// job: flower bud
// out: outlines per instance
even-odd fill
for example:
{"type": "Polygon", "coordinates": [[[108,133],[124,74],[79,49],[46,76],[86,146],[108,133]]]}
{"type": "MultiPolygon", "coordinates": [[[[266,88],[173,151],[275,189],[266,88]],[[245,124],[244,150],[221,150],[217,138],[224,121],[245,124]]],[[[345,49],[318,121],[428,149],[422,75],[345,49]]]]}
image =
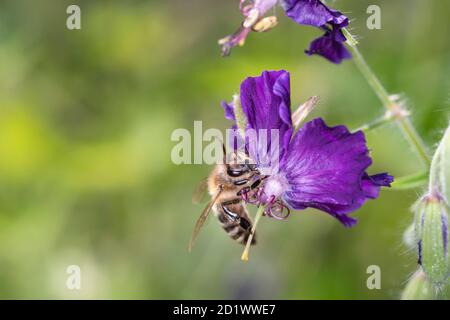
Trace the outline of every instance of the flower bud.
{"type": "Polygon", "coordinates": [[[430,171],[430,191],[437,190],[443,197],[448,205],[450,202],[450,125],[446,131],[436,150],[432,160],[430,171]]]}
{"type": "Polygon", "coordinates": [[[448,209],[446,204],[440,195],[436,194],[428,194],[421,199],[420,203],[416,206],[415,223],[415,235],[417,242],[419,258],[419,263],[422,267],[424,272],[432,284],[439,287],[444,283],[448,276],[449,272],[448,247],[448,209]]]}
{"type": "Polygon", "coordinates": [[[443,195],[447,201],[447,204],[450,204],[450,125],[446,131],[440,145],[441,159],[441,174],[440,172],[441,177],[440,181],[443,195]]]}
{"type": "Polygon", "coordinates": [[[430,300],[434,298],[433,290],[431,286],[427,280],[425,275],[422,270],[418,269],[420,270],[416,271],[409,281],[404,290],[401,297],[402,300],[430,300]]]}

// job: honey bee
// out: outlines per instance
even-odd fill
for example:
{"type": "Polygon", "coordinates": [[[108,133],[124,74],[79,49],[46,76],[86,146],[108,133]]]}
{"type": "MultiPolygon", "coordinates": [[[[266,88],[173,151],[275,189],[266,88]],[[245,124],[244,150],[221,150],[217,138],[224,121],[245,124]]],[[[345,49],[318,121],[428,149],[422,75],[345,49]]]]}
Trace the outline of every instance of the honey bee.
{"type": "MultiPolygon", "coordinates": [[[[198,219],[193,232],[191,240],[189,244],[189,252],[191,249],[201,228],[208,217],[211,210],[218,219],[220,224],[230,237],[240,243],[245,245],[252,231],[252,221],[248,213],[244,199],[248,199],[258,188],[265,177],[261,175],[255,165],[250,163],[248,158],[243,159],[235,153],[231,154],[231,160],[228,164],[226,154],[224,147],[224,163],[216,165],[208,177],[202,182],[194,193],[193,202],[198,202],[203,190],[207,189],[211,199],[198,219]]],[[[257,242],[254,234],[251,243],[253,245],[257,242]]]]}

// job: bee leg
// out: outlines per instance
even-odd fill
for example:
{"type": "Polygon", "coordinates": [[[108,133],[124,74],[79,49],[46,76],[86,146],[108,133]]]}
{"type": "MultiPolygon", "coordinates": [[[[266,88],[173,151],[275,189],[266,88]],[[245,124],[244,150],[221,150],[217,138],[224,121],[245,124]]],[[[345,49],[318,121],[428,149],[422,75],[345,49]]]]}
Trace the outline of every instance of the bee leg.
{"type": "MultiPolygon", "coordinates": [[[[245,195],[247,193],[259,187],[261,183],[265,178],[265,176],[254,181],[249,187],[245,187],[240,190],[237,192],[237,196],[245,195]]],[[[238,185],[245,184],[249,182],[249,180],[248,179],[245,179],[237,181],[233,184],[238,185]]]]}
{"type": "Polygon", "coordinates": [[[252,190],[258,187],[261,183],[262,179],[257,179],[259,180],[254,181],[250,187],[251,190],[252,188],[252,190]]]}
{"type": "Polygon", "coordinates": [[[240,220],[240,226],[244,229],[250,231],[251,231],[251,223],[246,219],[241,217],[240,220]]]}
{"type": "Polygon", "coordinates": [[[260,187],[261,182],[267,178],[267,176],[263,176],[259,178],[252,183],[250,187],[251,190],[256,189],[259,185],[260,187]]]}

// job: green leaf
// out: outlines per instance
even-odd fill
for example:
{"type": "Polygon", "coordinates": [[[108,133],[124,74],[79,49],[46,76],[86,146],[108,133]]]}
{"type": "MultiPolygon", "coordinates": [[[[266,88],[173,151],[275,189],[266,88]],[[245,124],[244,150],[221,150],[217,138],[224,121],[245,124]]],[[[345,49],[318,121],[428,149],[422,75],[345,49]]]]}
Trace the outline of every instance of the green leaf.
{"type": "Polygon", "coordinates": [[[392,184],[392,189],[395,190],[404,190],[416,188],[421,187],[427,184],[428,182],[428,171],[424,171],[418,173],[406,176],[400,178],[396,178],[392,184]]]}

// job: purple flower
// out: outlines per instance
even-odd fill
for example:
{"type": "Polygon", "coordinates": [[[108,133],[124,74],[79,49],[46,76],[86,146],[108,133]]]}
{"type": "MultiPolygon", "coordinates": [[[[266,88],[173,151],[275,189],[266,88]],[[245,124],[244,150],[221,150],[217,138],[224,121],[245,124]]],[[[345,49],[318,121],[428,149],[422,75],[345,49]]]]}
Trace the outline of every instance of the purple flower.
{"type": "Polygon", "coordinates": [[[341,31],[337,29],[333,29],[331,30],[327,30],[324,35],[312,41],[308,50],[305,50],[305,53],[309,55],[317,54],[322,56],[334,63],[338,64],[344,59],[351,59],[351,54],[347,49],[344,44],[345,38],[341,31]]]}
{"type": "MultiPolygon", "coordinates": [[[[280,0],[281,4],[287,16],[299,24],[314,26],[326,31],[324,35],[312,41],[309,50],[304,51],[309,55],[317,54],[322,56],[334,63],[340,63],[343,59],[347,59],[351,58],[351,54],[344,45],[346,39],[341,30],[349,24],[348,18],[340,12],[328,7],[318,0],[280,0]]],[[[241,0],[240,7],[245,19],[241,26],[235,33],[220,40],[219,43],[222,47],[222,55],[228,55],[233,47],[244,44],[246,38],[251,31],[259,31],[259,29],[266,31],[272,27],[256,28],[254,27],[264,19],[263,17],[270,9],[276,5],[277,0],[259,0],[249,1],[241,0]]]]}
{"type": "Polygon", "coordinates": [[[233,103],[228,103],[224,101],[222,103],[222,107],[224,110],[225,114],[225,118],[229,120],[236,121],[234,111],[234,107],[233,103]]]}
{"type": "Polygon", "coordinates": [[[304,51],[309,55],[317,54],[322,56],[334,63],[340,63],[343,59],[347,59],[351,58],[351,54],[344,45],[346,39],[341,30],[348,25],[348,18],[340,12],[325,6],[320,0],[282,0],[281,4],[285,10],[287,16],[296,22],[300,24],[315,26],[325,30],[325,34],[311,42],[309,50],[304,51]]]}
{"type": "Polygon", "coordinates": [[[340,12],[333,9],[329,8],[320,1],[318,0],[281,0],[281,4],[285,11],[287,16],[299,24],[309,25],[317,27],[321,27],[329,23],[330,25],[338,27],[340,29],[348,25],[348,18],[340,12]]]}
{"type": "Polygon", "coordinates": [[[269,144],[262,144],[258,134],[256,141],[249,141],[248,150],[249,155],[260,168],[260,154],[268,154],[274,164],[267,170],[261,171],[264,176],[262,186],[253,195],[253,202],[266,206],[266,214],[273,217],[279,217],[278,213],[288,207],[299,210],[310,207],[325,211],[336,218],[348,228],[357,222],[347,215],[361,207],[366,200],[378,197],[381,186],[389,186],[394,178],[386,173],[369,176],[366,171],[372,162],[368,150],[363,132],[352,133],[344,126],[328,127],[322,119],[318,118],[306,123],[294,135],[290,111],[290,74],[285,71],[265,71],[258,77],[249,77],[242,83],[240,92],[242,108],[248,122],[248,130],[279,129],[279,141],[269,141],[269,144]],[[279,152],[275,154],[271,152],[273,144],[279,144],[279,152]]]}
{"type": "Polygon", "coordinates": [[[251,31],[254,25],[263,18],[263,17],[271,8],[275,6],[278,0],[259,0],[249,1],[248,5],[246,0],[240,0],[240,9],[245,18],[244,22],[242,24],[234,34],[225,37],[219,40],[219,44],[222,48],[222,56],[228,56],[232,48],[236,46],[242,46],[244,43],[246,38],[251,31]]]}

